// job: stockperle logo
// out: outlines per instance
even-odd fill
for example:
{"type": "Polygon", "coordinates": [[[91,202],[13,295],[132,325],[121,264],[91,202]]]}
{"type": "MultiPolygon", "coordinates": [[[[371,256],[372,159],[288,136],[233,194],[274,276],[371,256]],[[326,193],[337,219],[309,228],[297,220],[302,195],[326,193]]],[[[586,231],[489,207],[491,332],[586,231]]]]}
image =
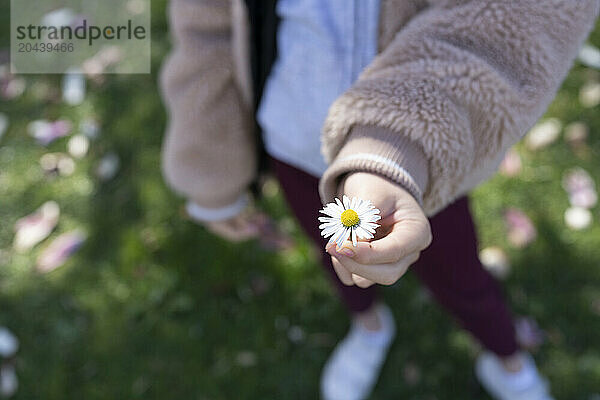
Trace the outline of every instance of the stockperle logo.
{"type": "Polygon", "coordinates": [[[11,73],[62,73],[76,71],[92,74],[97,73],[150,73],[150,0],[57,0],[50,2],[46,0],[11,0],[11,73]]]}

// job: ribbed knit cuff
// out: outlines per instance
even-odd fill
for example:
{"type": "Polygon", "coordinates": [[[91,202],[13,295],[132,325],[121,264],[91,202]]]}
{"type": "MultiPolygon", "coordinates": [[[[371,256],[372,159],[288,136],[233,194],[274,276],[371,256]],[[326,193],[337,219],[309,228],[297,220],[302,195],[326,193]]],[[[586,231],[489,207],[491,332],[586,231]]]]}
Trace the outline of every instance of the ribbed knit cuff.
{"type": "Polygon", "coordinates": [[[420,145],[402,135],[387,129],[373,126],[357,126],[352,129],[347,138],[344,145],[334,160],[322,176],[319,187],[321,198],[324,203],[332,201],[337,194],[338,186],[342,177],[347,173],[356,172],[370,172],[387,178],[403,187],[422,205],[422,198],[428,183],[428,165],[426,157],[420,145]]]}

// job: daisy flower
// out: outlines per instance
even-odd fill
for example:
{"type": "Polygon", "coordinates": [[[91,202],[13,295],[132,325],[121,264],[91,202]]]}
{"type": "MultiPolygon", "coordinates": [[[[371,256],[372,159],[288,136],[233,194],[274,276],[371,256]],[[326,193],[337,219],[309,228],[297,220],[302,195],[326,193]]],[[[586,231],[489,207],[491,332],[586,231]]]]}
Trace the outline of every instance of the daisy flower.
{"type": "Polygon", "coordinates": [[[363,200],[355,197],[351,199],[344,195],[343,202],[336,198],[334,203],[328,203],[320,212],[328,216],[318,218],[322,224],[318,227],[322,230],[321,235],[326,238],[331,236],[329,243],[335,242],[340,248],[345,241],[351,238],[354,247],[359,239],[370,239],[374,237],[375,230],[379,225],[375,223],[381,218],[379,209],[375,208],[370,201],[363,200]]]}

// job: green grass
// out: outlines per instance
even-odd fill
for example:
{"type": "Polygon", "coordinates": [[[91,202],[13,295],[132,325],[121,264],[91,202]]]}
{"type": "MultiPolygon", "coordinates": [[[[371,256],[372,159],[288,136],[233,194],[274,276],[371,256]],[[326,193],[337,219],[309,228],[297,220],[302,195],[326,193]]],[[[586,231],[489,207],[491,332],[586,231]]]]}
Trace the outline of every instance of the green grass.
{"type": "MultiPolygon", "coordinates": [[[[22,345],[15,362],[21,386],[15,398],[29,400],[102,399],[317,399],[319,371],[334,345],[349,327],[346,315],[319,269],[314,249],[292,221],[280,195],[266,196],[261,205],[293,232],[298,246],[282,254],[268,253],[252,243],[233,245],[211,237],[204,229],[180,218],[180,201],[165,187],[159,172],[159,151],[166,118],[156,91],[156,72],[168,47],[162,0],[153,5],[153,76],[110,76],[102,85],[91,83],[85,104],[76,108],[65,106],[51,94],[59,89],[57,77],[27,76],[27,92],[17,100],[0,102],[0,108],[10,117],[11,125],[0,145],[0,323],[17,333],[22,345]],[[48,240],[24,256],[11,252],[14,222],[51,198],[62,206],[61,222],[52,237],[79,226],[90,234],[86,244],[64,267],[43,276],[35,271],[34,261],[48,240]],[[58,140],[47,149],[36,145],[26,132],[26,124],[33,119],[66,117],[77,123],[84,118],[95,117],[102,123],[102,133],[71,177],[46,178],[37,161],[47,151],[65,151],[66,139],[58,140]],[[114,180],[102,184],[92,173],[97,162],[108,150],[118,153],[122,167],[114,180]],[[289,340],[291,330],[301,339],[289,340]]],[[[598,108],[583,109],[577,99],[579,88],[586,79],[600,79],[599,73],[576,65],[548,113],[564,122],[583,121],[591,127],[589,158],[577,158],[562,140],[534,154],[519,146],[525,168],[518,178],[496,177],[475,191],[473,206],[483,246],[498,245],[508,250],[514,270],[506,282],[506,293],[517,313],[533,315],[551,337],[536,355],[541,369],[551,380],[558,400],[593,400],[600,392],[600,312],[591,305],[600,302],[600,211],[594,208],[594,225],[586,231],[573,232],[564,227],[563,214],[569,203],[560,182],[564,171],[576,165],[587,169],[600,184],[600,115],[598,108]],[[532,218],[539,232],[538,240],[525,250],[512,249],[506,241],[501,212],[508,206],[520,207],[532,218]]],[[[372,399],[488,399],[473,379],[472,362],[476,346],[423,293],[411,275],[383,293],[399,321],[398,337],[372,399]],[[404,378],[406,364],[420,371],[421,378],[411,386],[404,378]]],[[[7,5],[0,6],[0,22],[7,26],[7,5]]],[[[600,46],[600,29],[595,30],[592,41],[600,46]]]]}

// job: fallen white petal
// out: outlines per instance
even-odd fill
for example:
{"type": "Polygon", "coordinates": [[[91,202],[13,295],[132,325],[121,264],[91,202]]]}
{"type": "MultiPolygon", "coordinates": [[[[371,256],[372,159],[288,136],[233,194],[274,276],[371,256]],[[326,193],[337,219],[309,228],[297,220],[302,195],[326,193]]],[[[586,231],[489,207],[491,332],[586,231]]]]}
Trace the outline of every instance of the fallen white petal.
{"type": "Polygon", "coordinates": [[[596,82],[589,82],[584,84],[580,90],[579,97],[580,102],[584,107],[591,108],[597,106],[600,102],[600,83],[596,82]]]}
{"type": "Polygon", "coordinates": [[[18,379],[13,364],[5,364],[0,367],[0,394],[3,397],[11,397],[17,392],[18,386],[18,379]]]}
{"type": "Polygon", "coordinates": [[[78,159],[82,158],[87,154],[89,147],[89,140],[86,136],[78,134],[70,138],[67,144],[68,151],[73,157],[78,159]]]}
{"type": "Polygon", "coordinates": [[[511,267],[507,256],[503,250],[498,247],[493,246],[482,249],[479,254],[479,258],[484,267],[495,277],[501,279],[505,279],[510,272],[511,267]]]}
{"type": "Polygon", "coordinates": [[[574,230],[581,230],[589,227],[592,222],[592,213],[587,209],[580,207],[570,207],[565,211],[564,218],[566,225],[570,228],[574,230]]]}
{"type": "Polygon", "coordinates": [[[79,105],[84,102],[86,91],[86,83],[84,75],[81,73],[76,72],[72,73],[70,72],[64,74],[62,82],[62,91],[63,99],[67,104],[72,106],[79,105]]]}
{"type": "Polygon", "coordinates": [[[0,327],[0,356],[4,358],[9,358],[13,356],[17,351],[19,347],[19,340],[8,328],[4,327],[0,327]]]}
{"type": "Polygon", "coordinates": [[[562,128],[562,124],[559,119],[552,118],[538,124],[532,128],[525,138],[525,145],[530,150],[538,150],[551,144],[558,138],[562,128]]]}
{"type": "Polygon", "coordinates": [[[590,44],[584,44],[580,50],[578,57],[579,61],[583,64],[591,68],[600,69],[600,49],[590,44]]]}

